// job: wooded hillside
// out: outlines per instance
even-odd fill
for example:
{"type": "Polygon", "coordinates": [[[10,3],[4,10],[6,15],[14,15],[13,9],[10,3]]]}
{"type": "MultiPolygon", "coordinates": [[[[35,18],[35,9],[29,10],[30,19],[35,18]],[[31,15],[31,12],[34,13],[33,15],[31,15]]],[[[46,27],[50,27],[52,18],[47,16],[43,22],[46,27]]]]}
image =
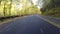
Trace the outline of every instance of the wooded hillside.
{"type": "Polygon", "coordinates": [[[45,3],[42,5],[44,5],[42,9],[41,7],[41,11],[44,13],[42,14],[53,16],[60,16],[60,0],[52,0],[48,1],[50,0],[45,0],[45,3]]]}

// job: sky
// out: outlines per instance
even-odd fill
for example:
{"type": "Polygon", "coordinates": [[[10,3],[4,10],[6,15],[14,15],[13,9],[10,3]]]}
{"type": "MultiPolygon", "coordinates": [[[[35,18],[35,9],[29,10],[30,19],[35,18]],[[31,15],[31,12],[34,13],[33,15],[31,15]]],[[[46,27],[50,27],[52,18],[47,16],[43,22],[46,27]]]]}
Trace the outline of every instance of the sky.
{"type": "MultiPolygon", "coordinates": [[[[43,2],[42,1],[44,0],[40,0],[41,3],[37,6],[39,9],[43,7],[42,6],[43,2]]],[[[32,0],[35,6],[37,3],[35,3],[39,0],[32,0]]]]}
{"type": "Polygon", "coordinates": [[[32,0],[34,4],[35,6],[37,1],[37,0],[32,0]]]}

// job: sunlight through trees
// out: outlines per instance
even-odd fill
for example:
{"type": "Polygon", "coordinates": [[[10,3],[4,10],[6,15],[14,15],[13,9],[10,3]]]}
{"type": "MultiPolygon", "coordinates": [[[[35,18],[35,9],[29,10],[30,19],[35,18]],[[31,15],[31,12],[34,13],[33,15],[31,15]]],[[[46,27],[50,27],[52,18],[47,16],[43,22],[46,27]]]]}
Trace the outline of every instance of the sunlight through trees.
{"type": "Polygon", "coordinates": [[[37,8],[37,6],[35,6],[32,0],[0,0],[0,16],[4,17],[3,16],[14,16],[14,15],[21,15],[21,14],[24,14],[25,15],[26,14],[42,13],[40,12],[40,9],[37,8]],[[36,11],[38,11],[36,12],[36,11]],[[35,8],[36,7],[36,8],[35,8]]]}

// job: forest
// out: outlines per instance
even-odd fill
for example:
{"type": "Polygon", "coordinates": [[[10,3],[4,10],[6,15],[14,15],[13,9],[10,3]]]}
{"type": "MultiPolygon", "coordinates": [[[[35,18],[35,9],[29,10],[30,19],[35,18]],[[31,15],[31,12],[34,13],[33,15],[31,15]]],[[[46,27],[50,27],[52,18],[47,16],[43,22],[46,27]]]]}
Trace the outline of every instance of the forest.
{"type": "Polygon", "coordinates": [[[41,10],[44,15],[48,15],[58,17],[60,17],[60,0],[45,0],[42,8],[41,9],[41,10]]]}
{"type": "Polygon", "coordinates": [[[43,14],[43,15],[47,15],[47,16],[57,16],[57,17],[60,17],[60,0],[43,0],[41,1],[41,0],[37,0],[36,5],[34,5],[34,3],[32,2],[32,0],[0,0],[0,17],[5,17],[5,16],[15,16],[15,15],[19,15],[20,16],[20,15],[30,15],[30,14],[43,14]],[[39,8],[37,7],[38,4],[40,6],[39,8]],[[42,7],[40,6],[40,4],[42,4],[42,7]],[[22,7],[21,7],[21,4],[22,4],[22,7]],[[23,8],[21,9],[21,8],[23,8]],[[43,4],[42,3],[43,3],[43,4]],[[30,4],[30,5],[29,5],[30,4]],[[40,7],[41,7],[41,8],[40,7]],[[40,8],[40,9],[39,9],[40,8]]]}
{"type": "Polygon", "coordinates": [[[37,8],[32,1],[33,0],[0,0],[0,17],[2,17],[13,16],[20,15],[18,16],[23,15],[37,14],[40,14],[40,12],[41,14],[40,9],[37,8]],[[30,5],[29,6],[29,4],[30,4],[30,5]],[[22,8],[22,9],[21,10],[21,8],[22,8]]]}

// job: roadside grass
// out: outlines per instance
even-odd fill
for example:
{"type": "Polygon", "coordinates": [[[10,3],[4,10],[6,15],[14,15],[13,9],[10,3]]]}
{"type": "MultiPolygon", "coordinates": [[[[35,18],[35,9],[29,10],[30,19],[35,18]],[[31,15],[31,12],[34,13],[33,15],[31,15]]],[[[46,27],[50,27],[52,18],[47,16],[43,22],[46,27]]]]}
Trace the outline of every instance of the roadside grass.
{"type": "Polygon", "coordinates": [[[9,22],[13,20],[15,18],[6,18],[8,19],[4,19],[0,20],[0,25],[2,25],[9,22]]]}
{"type": "Polygon", "coordinates": [[[17,19],[17,18],[21,18],[19,17],[9,17],[11,18],[0,19],[0,26],[7,23],[17,19]]]}
{"type": "Polygon", "coordinates": [[[8,23],[17,19],[20,19],[25,17],[29,15],[20,15],[22,16],[12,17],[0,20],[0,26],[4,26],[3,25],[8,23]]]}
{"type": "Polygon", "coordinates": [[[41,14],[44,16],[48,16],[58,19],[60,19],[60,7],[56,7],[58,8],[53,8],[49,10],[48,9],[43,13],[41,14]]]}

